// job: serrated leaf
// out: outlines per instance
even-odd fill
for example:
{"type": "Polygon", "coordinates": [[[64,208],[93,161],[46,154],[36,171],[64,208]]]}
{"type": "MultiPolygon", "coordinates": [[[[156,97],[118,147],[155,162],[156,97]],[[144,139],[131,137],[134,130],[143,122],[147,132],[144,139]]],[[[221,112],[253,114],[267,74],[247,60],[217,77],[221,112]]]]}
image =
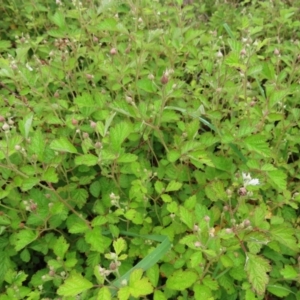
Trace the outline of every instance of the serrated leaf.
{"type": "Polygon", "coordinates": [[[167,194],[163,194],[160,196],[162,200],[166,203],[171,203],[172,201],[172,197],[169,195],[167,194]]]}
{"type": "Polygon", "coordinates": [[[71,193],[71,198],[76,204],[81,209],[86,202],[88,198],[88,192],[84,189],[82,188],[80,189],[81,188],[74,190],[71,193]]]}
{"type": "Polygon", "coordinates": [[[115,31],[117,30],[117,26],[118,22],[113,18],[107,18],[101,22],[97,25],[97,29],[101,31],[105,30],[110,31],[115,31]]]}
{"type": "Polygon", "coordinates": [[[82,95],[78,96],[74,99],[74,103],[77,104],[79,108],[84,108],[86,107],[91,108],[95,107],[95,102],[92,95],[87,93],[83,93],[82,95]]]}
{"type": "Polygon", "coordinates": [[[30,146],[30,150],[31,148],[33,152],[37,154],[39,160],[43,160],[43,154],[45,147],[45,138],[42,133],[41,130],[36,130],[31,140],[30,146]]]}
{"type": "Polygon", "coordinates": [[[56,10],[55,14],[51,17],[51,19],[55,25],[56,25],[61,29],[63,29],[65,26],[65,19],[64,15],[60,10],[56,10]]]}
{"type": "Polygon", "coordinates": [[[267,273],[271,271],[271,267],[270,266],[269,261],[262,257],[254,254],[248,253],[245,268],[248,278],[248,279],[252,285],[252,288],[256,291],[258,295],[262,295],[265,293],[266,287],[269,281],[269,277],[267,273]]]}
{"type": "Polygon", "coordinates": [[[118,291],[118,300],[125,300],[129,299],[130,295],[130,287],[126,286],[121,288],[118,291]]]}
{"type": "Polygon", "coordinates": [[[297,246],[297,242],[295,236],[295,231],[293,228],[285,226],[279,225],[273,225],[270,230],[270,233],[273,239],[277,241],[287,247],[294,251],[298,252],[299,251],[299,247],[297,246]]]}
{"type": "Polygon", "coordinates": [[[100,288],[99,292],[98,292],[96,300],[110,300],[112,299],[110,291],[108,288],[109,287],[104,287],[100,288]]]}
{"type": "Polygon", "coordinates": [[[275,285],[268,285],[267,289],[268,291],[269,292],[274,295],[281,298],[288,296],[291,293],[293,293],[293,291],[281,285],[277,284],[275,285]]]}
{"type": "Polygon", "coordinates": [[[77,156],[75,159],[75,164],[78,165],[95,166],[98,162],[98,157],[94,156],[96,155],[88,154],[83,154],[85,155],[77,156]]]}
{"type": "Polygon", "coordinates": [[[286,189],[287,181],[287,174],[281,170],[277,170],[273,171],[268,171],[267,174],[271,181],[275,184],[277,188],[281,190],[285,190],[286,189]]]}
{"type": "Polygon", "coordinates": [[[101,253],[103,253],[108,250],[108,248],[111,243],[111,239],[102,235],[101,231],[99,227],[96,227],[91,230],[88,230],[85,234],[85,239],[87,243],[91,245],[91,250],[94,251],[101,253]]]}
{"type": "Polygon", "coordinates": [[[40,180],[37,178],[33,177],[29,177],[29,178],[24,179],[21,185],[21,189],[22,191],[26,191],[31,190],[34,186],[38,184],[40,180]]]}
{"type": "Polygon", "coordinates": [[[139,298],[142,296],[150,294],[153,292],[153,288],[151,284],[147,278],[143,278],[141,279],[132,283],[130,281],[130,293],[133,297],[138,298],[139,298]]]}
{"type": "Polygon", "coordinates": [[[61,137],[61,138],[53,140],[50,144],[50,149],[57,151],[72,153],[77,153],[77,149],[74,146],[67,138],[63,137],[61,137]]]}
{"type": "MultiPolygon", "coordinates": [[[[73,222],[69,225],[69,230],[67,230],[71,233],[81,233],[86,232],[89,228],[86,222],[85,222],[79,218],[77,218],[77,221],[73,222]]],[[[68,219],[70,219],[69,217],[68,219]]]]}
{"type": "Polygon", "coordinates": [[[147,278],[149,279],[152,285],[152,286],[157,287],[158,281],[160,276],[159,272],[159,268],[157,264],[154,265],[146,271],[147,278]]]}
{"type": "Polygon", "coordinates": [[[90,185],[89,190],[92,195],[92,196],[97,197],[100,195],[101,187],[101,185],[99,181],[95,181],[90,185]]]}
{"type": "Polygon", "coordinates": [[[179,159],[181,155],[179,151],[174,150],[170,150],[167,154],[167,158],[169,162],[174,162],[179,159]]]}
{"type": "Polygon", "coordinates": [[[219,288],[218,282],[214,279],[210,277],[212,276],[206,276],[203,280],[203,284],[208,287],[212,290],[218,290],[219,288]]]}
{"type": "Polygon", "coordinates": [[[180,209],[180,220],[187,225],[189,229],[193,229],[194,223],[194,218],[192,213],[185,208],[186,207],[181,206],[180,209]]]}
{"type": "Polygon", "coordinates": [[[193,285],[196,281],[198,277],[197,274],[191,271],[176,270],[169,278],[168,278],[166,283],[166,287],[173,290],[178,290],[182,291],[185,290],[193,285]]]}
{"type": "Polygon", "coordinates": [[[154,293],[154,299],[152,300],[167,300],[167,299],[163,292],[159,290],[155,290],[154,293]]]}
{"type": "Polygon", "coordinates": [[[53,251],[57,257],[61,257],[59,258],[63,259],[65,254],[67,251],[69,247],[69,245],[63,236],[60,236],[56,241],[53,247],[53,251]]]}
{"type": "Polygon", "coordinates": [[[118,123],[115,127],[111,128],[110,134],[110,138],[112,149],[115,151],[120,151],[121,145],[131,132],[132,130],[130,123],[126,122],[120,122],[122,123],[118,123]]]}
{"type": "Polygon", "coordinates": [[[20,257],[22,261],[28,263],[30,261],[31,257],[29,250],[26,248],[25,249],[24,248],[20,254],[20,257]]]}
{"type": "Polygon", "coordinates": [[[0,250],[0,255],[1,259],[0,260],[0,285],[1,285],[3,281],[7,271],[10,269],[11,265],[10,257],[8,251],[4,251],[0,250]]]}
{"type": "Polygon", "coordinates": [[[140,280],[142,278],[143,274],[143,269],[135,269],[130,275],[130,284],[140,280]]]}
{"type": "Polygon", "coordinates": [[[156,89],[154,84],[150,79],[144,78],[146,79],[141,79],[137,81],[137,87],[142,90],[150,93],[153,92],[155,92],[156,89]]]}
{"type": "Polygon", "coordinates": [[[280,272],[286,280],[287,279],[292,279],[297,278],[298,274],[299,275],[298,273],[293,266],[289,265],[286,265],[280,272]]]}
{"type": "Polygon", "coordinates": [[[135,161],[139,158],[136,155],[128,153],[125,153],[121,155],[117,158],[117,162],[120,163],[130,163],[135,161]]]}
{"type": "Polygon", "coordinates": [[[1,40],[0,43],[0,49],[1,51],[9,49],[11,46],[11,42],[7,40],[1,40]]]}
{"type": "Polygon", "coordinates": [[[193,288],[195,295],[195,299],[201,299],[210,300],[212,295],[212,293],[210,289],[206,286],[201,284],[195,284],[193,288]]]}
{"type": "Polygon", "coordinates": [[[246,138],[245,138],[244,142],[247,148],[251,151],[253,151],[264,156],[270,156],[271,154],[270,150],[270,146],[266,143],[265,138],[261,135],[252,135],[246,138]]]}
{"type": "Polygon", "coordinates": [[[49,167],[51,168],[47,168],[45,172],[44,172],[42,176],[42,180],[47,182],[54,183],[58,182],[58,176],[56,172],[56,169],[53,167],[49,167]]]}
{"type": "Polygon", "coordinates": [[[116,254],[118,255],[123,251],[124,251],[126,247],[126,243],[124,239],[123,238],[119,238],[113,242],[113,246],[116,254]]]}
{"type": "Polygon", "coordinates": [[[182,187],[182,183],[181,182],[177,182],[172,180],[171,183],[170,181],[166,188],[166,192],[177,191],[182,187]]]}
{"type": "Polygon", "coordinates": [[[19,251],[37,239],[38,235],[38,232],[27,229],[23,230],[22,230],[16,234],[16,238],[15,249],[17,251],[19,251]]]}
{"type": "Polygon", "coordinates": [[[4,215],[0,215],[0,225],[10,225],[11,224],[11,220],[7,217],[4,215]]]}
{"type": "Polygon", "coordinates": [[[161,194],[163,192],[164,188],[164,184],[160,181],[156,181],[154,185],[155,189],[155,191],[159,194],[161,194]]]}
{"type": "Polygon", "coordinates": [[[93,285],[90,281],[86,279],[80,274],[75,271],[72,271],[70,275],[60,287],[58,288],[57,293],[62,296],[69,297],[73,297],[93,287],[93,285]]]}

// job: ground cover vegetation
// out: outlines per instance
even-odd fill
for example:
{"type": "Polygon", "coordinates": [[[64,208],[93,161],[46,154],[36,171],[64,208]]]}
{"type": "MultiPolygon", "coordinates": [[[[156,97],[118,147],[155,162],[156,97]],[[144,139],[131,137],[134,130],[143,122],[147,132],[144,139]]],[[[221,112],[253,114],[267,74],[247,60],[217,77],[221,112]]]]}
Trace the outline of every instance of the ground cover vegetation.
{"type": "Polygon", "coordinates": [[[229,300],[280,299],[293,300],[300,299],[299,214],[299,145],[300,90],[299,1],[181,1],[119,1],[115,0],[91,1],[37,1],[3,0],[0,9],[0,196],[0,300],[23,299],[156,299],[220,299],[229,300]]]}

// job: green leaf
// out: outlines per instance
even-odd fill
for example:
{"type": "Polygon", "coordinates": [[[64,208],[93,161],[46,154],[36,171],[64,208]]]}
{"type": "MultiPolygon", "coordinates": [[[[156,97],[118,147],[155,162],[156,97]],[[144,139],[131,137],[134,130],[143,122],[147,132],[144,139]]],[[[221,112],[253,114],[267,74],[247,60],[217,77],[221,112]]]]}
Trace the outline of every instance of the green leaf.
{"type": "Polygon", "coordinates": [[[205,187],[205,192],[208,198],[212,201],[223,200],[223,201],[225,200],[227,196],[224,188],[224,184],[223,181],[218,180],[214,180],[216,181],[213,181],[205,187]]]}
{"type": "Polygon", "coordinates": [[[258,134],[256,135],[252,135],[246,138],[245,138],[244,142],[247,148],[251,151],[253,151],[264,156],[270,156],[271,154],[270,150],[270,146],[266,143],[265,139],[262,135],[258,135],[258,134]]]}
{"type": "Polygon", "coordinates": [[[287,181],[287,175],[284,171],[280,170],[277,170],[273,171],[268,171],[267,174],[271,181],[277,188],[281,190],[285,190],[286,189],[287,181]]]}
{"type": "Polygon", "coordinates": [[[162,200],[166,203],[168,203],[172,202],[172,197],[170,195],[166,194],[163,194],[160,196],[162,200]]]}
{"type": "Polygon", "coordinates": [[[159,278],[160,276],[159,272],[159,268],[157,264],[154,265],[146,271],[147,278],[149,279],[152,285],[152,286],[157,287],[159,278]]]}
{"type": "Polygon", "coordinates": [[[130,280],[130,292],[132,296],[136,298],[140,298],[142,296],[147,295],[153,293],[153,288],[151,284],[147,278],[143,278],[139,280],[132,282],[130,280]]]}
{"type": "Polygon", "coordinates": [[[248,253],[245,268],[248,278],[248,279],[252,285],[252,288],[256,291],[258,295],[262,295],[265,293],[266,287],[269,281],[269,277],[267,273],[271,271],[271,267],[270,266],[269,261],[260,256],[254,254],[248,253]]]}
{"type": "Polygon", "coordinates": [[[88,230],[85,234],[85,239],[87,243],[91,245],[91,251],[95,251],[101,253],[103,253],[108,250],[108,248],[111,243],[111,239],[102,235],[101,231],[99,227],[96,227],[91,230],[88,230]]]}
{"type": "Polygon", "coordinates": [[[167,185],[166,190],[166,192],[177,191],[182,187],[182,183],[180,182],[172,181],[167,185]]]}
{"type": "Polygon", "coordinates": [[[27,229],[23,230],[22,230],[16,234],[16,238],[15,249],[17,251],[19,251],[37,239],[38,235],[38,232],[27,229]]]}
{"type": "Polygon", "coordinates": [[[0,255],[1,259],[0,260],[0,287],[3,281],[7,271],[10,269],[11,265],[10,257],[8,251],[6,251],[0,250],[0,255]]]}
{"type": "Polygon", "coordinates": [[[194,215],[184,207],[182,205],[180,208],[180,220],[187,225],[189,229],[193,229],[194,223],[194,215]]]}
{"type": "Polygon", "coordinates": [[[163,292],[159,290],[155,290],[154,293],[154,300],[167,300],[167,299],[163,292]]]}
{"type": "Polygon", "coordinates": [[[117,240],[113,242],[113,246],[116,254],[118,255],[123,251],[124,251],[126,247],[126,243],[124,239],[122,238],[118,238],[117,240]]]}
{"type": "Polygon", "coordinates": [[[77,153],[77,150],[73,145],[68,139],[64,137],[61,137],[58,139],[53,140],[50,144],[50,149],[57,151],[73,153],[77,153]]]}
{"type": "Polygon", "coordinates": [[[107,286],[106,288],[105,286],[101,288],[100,288],[99,292],[98,292],[96,300],[110,300],[112,299],[110,291],[107,286]]]}
{"type": "Polygon", "coordinates": [[[164,190],[164,184],[160,181],[156,181],[154,185],[155,189],[155,191],[159,194],[161,194],[164,190]]]}
{"type": "Polygon", "coordinates": [[[130,153],[123,153],[125,154],[121,154],[117,159],[117,162],[120,163],[130,163],[135,161],[139,158],[135,155],[130,153]]]}
{"type": "Polygon", "coordinates": [[[174,150],[170,150],[167,154],[167,158],[169,162],[174,162],[179,159],[181,155],[179,151],[174,150]]]}
{"type": "Polygon", "coordinates": [[[215,298],[211,298],[212,294],[211,290],[207,286],[200,284],[198,284],[196,283],[193,288],[195,295],[195,299],[203,299],[208,300],[213,299],[215,298]]]}
{"type": "Polygon", "coordinates": [[[137,83],[137,87],[142,90],[150,93],[153,92],[155,92],[156,89],[155,86],[151,80],[146,78],[147,79],[140,79],[137,83]]]}
{"type": "Polygon", "coordinates": [[[293,291],[281,285],[277,284],[275,285],[268,285],[267,289],[268,291],[269,292],[274,295],[281,298],[288,296],[291,293],[293,293],[293,291]]]}
{"type": "Polygon", "coordinates": [[[113,150],[118,152],[119,150],[120,152],[121,145],[131,132],[132,131],[132,127],[130,123],[126,122],[121,122],[111,129],[110,134],[111,145],[113,150]]]}
{"type": "Polygon", "coordinates": [[[20,130],[25,138],[28,139],[29,135],[29,133],[31,129],[33,118],[33,113],[31,113],[24,117],[24,118],[21,122],[20,120],[19,126],[20,130]]]}
{"type": "Polygon", "coordinates": [[[211,276],[205,276],[205,278],[203,280],[203,284],[208,287],[211,289],[209,290],[218,290],[219,288],[218,282],[214,279],[211,278],[211,276]]]}
{"type": "Polygon", "coordinates": [[[75,271],[72,271],[70,275],[65,281],[59,288],[57,291],[58,294],[62,296],[69,297],[73,297],[93,287],[93,285],[90,281],[86,279],[80,274],[75,271]]]}
{"type": "Polygon", "coordinates": [[[298,273],[293,266],[289,265],[287,265],[280,271],[280,275],[281,273],[285,279],[293,279],[297,278],[298,274],[299,275],[298,273]]]}
{"type": "Polygon", "coordinates": [[[29,250],[26,248],[22,250],[20,254],[20,257],[22,261],[28,263],[30,261],[31,257],[29,250]]]}
{"type": "Polygon", "coordinates": [[[10,225],[11,224],[11,220],[6,216],[4,215],[0,215],[0,225],[10,225]]]}
{"type": "Polygon", "coordinates": [[[97,29],[101,31],[115,31],[117,30],[117,26],[118,22],[113,18],[107,18],[101,22],[97,25],[97,29]]]}
{"type": "Polygon", "coordinates": [[[79,208],[82,208],[86,202],[89,196],[87,191],[86,190],[82,188],[80,188],[73,190],[71,193],[71,197],[72,199],[76,204],[79,208]]]}
{"type": "Polygon", "coordinates": [[[118,291],[118,298],[116,299],[121,300],[125,300],[129,299],[130,295],[130,287],[126,286],[121,288],[118,291]]]}
{"type": "Polygon", "coordinates": [[[63,236],[60,236],[56,241],[53,247],[53,251],[58,258],[63,259],[65,254],[67,251],[70,245],[67,242],[63,236]]]}
{"type": "Polygon", "coordinates": [[[85,222],[80,218],[76,216],[76,219],[71,219],[73,218],[69,217],[68,220],[70,223],[68,227],[69,229],[69,233],[81,233],[86,232],[89,228],[86,222],[85,222]]]}
{"type": "Polygon", "coordinates": [[[198,277],[197,274],[191,271],[176,270],[169,278],[168,278],[166,283],[166,287],[173,290],[178,290],[182,291],[185,290],[193,285],[196,281],[198,277]]]}
{"type": "Polygon", "coordinates": [[[53,183],[57,183],[58,181],[58,176],[56,172],[56,169],[54,167],[51,167],[47,168],[45,172],[44,172],[42,176],[42,180],[48,182],[53,183]]]}
{"type": "Polygon", "coordinates": [[[100,194],[101,189],[101,185],[99,181],[95,181],[90,185],[89,190],[92,195],[93,196],[97,198],[100,194]]]}
{"type": "Polygon", "coordinates": [[[0,43],[0,49],[1,51],[9,49],[11,46],[11,42],[7,40],[1,40],[0,43]]]}
{"type": "Polygon", "coordinates": [[[270,230],[270,233],[273,239],[277,241],[283,245],[289,248],[294,251],[298,252],[299,250],[295,236],[295,231],[293,228],[285,226],[279,225],[273,225],[270,230]]]}
{"type": "Polygon", "coordinates": [[[65,26],[65,19],[64,15],[61,10],[56,10],[56,12],[51,18],[51,19],[55,25],[56,25],[60,28],[63,29],[65,26]]]}
{"type": "Polygon", "coordinates": [[[33,136],[31,140],[30,147],[30,148],[33,152],[37,154],[39,160],[43,161],[43,155],[45,147],[45,138],[42,133],[39,129],[35,131],[33,136]]]}
{"type": "MultiPolygon", "coordinates": [[[[121,284],[123,280],[127,280],[128,282],[131,273],[136,269],[142,269],[145,271],[152,267],[155,264],[161,259],[164,257],[164,256],[169,250],[171,248],[171,244],[169,240],[166,236],[158,235],[147,235],[143,236],[133,233],[125,231],[124,233],[122,230],[121,234],[131,236],[141,237],[143,238],[161,242],[162,243],[158,246],[150,253],[136,265],[132,268],[126,273],[112,283],[112,286],[120,288],[123,285],[121,284]]],[[[112,290],[112,295],[114,295],[116,290],[112,290]]]]}
{"type": "Polygon", "coordinates": [[[22,191],[26,191],[31,190],[34,186],[38,184],[40,180],[37,178],[33,177],[29,177],[29,178],[24,179],[21,185],[21,187],[22,191]]]}
{"type": "Polygon", "coordinates": [[[96,155],[88,154],[83,154],[85,155],[77,156],[75,159],[75,163],[76,165],[80,165],[95,166],[98,162],[98,157],[94,156],[96,155]]]}
{"type": "Polygon", "coordinates": [[[78,96],[74,99],[74,103],[78,105],[79,108],[87,107],[91,107],[91,108],[95,106],[95,102],[92,95],[88,93],[84,93],[80,96],[78,96]]]}

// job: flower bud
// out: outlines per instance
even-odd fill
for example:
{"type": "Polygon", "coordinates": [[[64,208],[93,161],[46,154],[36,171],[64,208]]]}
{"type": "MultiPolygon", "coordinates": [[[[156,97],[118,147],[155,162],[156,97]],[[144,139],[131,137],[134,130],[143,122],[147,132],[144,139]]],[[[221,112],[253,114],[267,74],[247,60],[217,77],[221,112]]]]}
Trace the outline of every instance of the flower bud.
{"type": "Polygon", "coordinates": [[[3,130],[5,131],[9,131],[10,127],[9,124],[5,123],[4,123],[2,127],[3,130]]]}
{"type": "Polygon", "coordinates": [[[168,76],[165,74],[163,74],[161,78],[161,80],[160,80],[163,85],[167,84],[169,80],[168,76]]]}
{"type": "Polygon", "coordinates": [[[112,55],[116,55],[117,53],[117,49],[115,48],[111,48],[110,53],[112,55]]]}

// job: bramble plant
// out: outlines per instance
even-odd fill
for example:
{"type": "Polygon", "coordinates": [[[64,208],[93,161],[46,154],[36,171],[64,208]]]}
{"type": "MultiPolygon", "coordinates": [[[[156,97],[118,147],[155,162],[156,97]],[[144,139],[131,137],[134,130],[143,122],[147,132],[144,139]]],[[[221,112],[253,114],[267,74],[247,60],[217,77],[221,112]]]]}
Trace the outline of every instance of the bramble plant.
{"type": "Polygon", "coordinates": [[[299,209],[299,122],[300,112],[299,0],[291,1],[122,1],[114,0],[92,1],[10,1],[4,0],[1,8],[0,43],[0,300],[23,299],[87,299],[91,300],[126,299],[218,299],[231,300],[277,299],[300,300],[299,209]]]}

